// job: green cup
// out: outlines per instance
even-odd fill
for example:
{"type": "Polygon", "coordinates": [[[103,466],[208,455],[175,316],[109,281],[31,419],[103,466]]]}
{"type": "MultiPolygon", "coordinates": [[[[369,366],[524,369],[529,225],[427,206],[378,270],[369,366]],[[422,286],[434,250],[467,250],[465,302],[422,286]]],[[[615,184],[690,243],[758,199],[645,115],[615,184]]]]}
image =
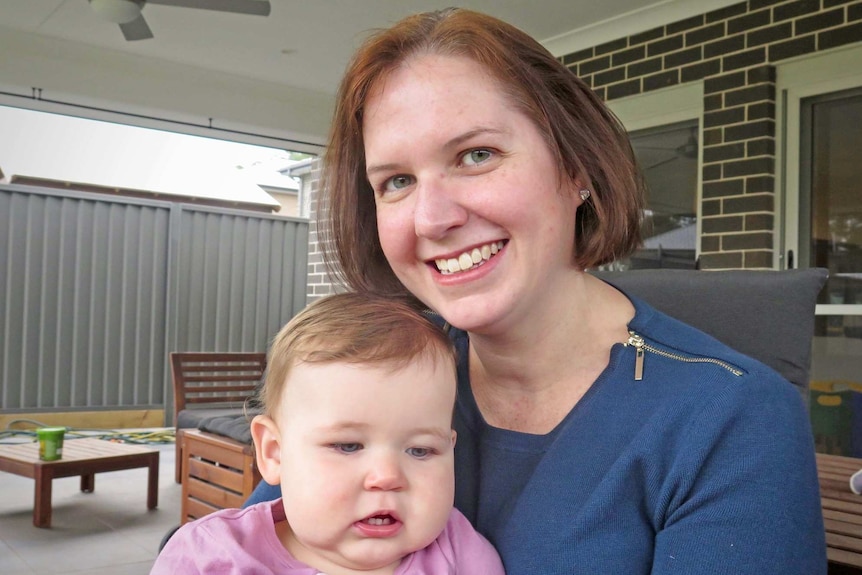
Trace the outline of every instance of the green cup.
{"type": "Polygon", "coordinates": [[[39,459],[45,461],[53,461],[61,459],[64,436],[66,429],[65,427],[46,427],[35,430],[39,441],[39,459]]]}

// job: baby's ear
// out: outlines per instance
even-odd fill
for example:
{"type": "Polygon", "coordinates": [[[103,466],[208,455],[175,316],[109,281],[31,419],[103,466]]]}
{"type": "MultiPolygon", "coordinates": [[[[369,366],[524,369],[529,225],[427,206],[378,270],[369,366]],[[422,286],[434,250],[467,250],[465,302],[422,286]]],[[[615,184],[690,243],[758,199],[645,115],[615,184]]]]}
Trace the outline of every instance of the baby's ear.
{"type": "Polygon", "coordinates": [[[276,423],[268,415],[256,415],[251,422],[251,432],[254,443],[257,466],[262,478],[271,485],[277,485],[281,484],[280,459],[280,435],[276,423]]]}

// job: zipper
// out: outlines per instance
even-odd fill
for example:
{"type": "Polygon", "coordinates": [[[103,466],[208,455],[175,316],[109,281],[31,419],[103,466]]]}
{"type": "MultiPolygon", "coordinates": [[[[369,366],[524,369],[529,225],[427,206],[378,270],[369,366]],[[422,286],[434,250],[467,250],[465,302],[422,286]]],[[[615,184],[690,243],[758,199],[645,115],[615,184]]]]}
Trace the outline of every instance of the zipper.
{"type": "Polygon", "coordinates": [[[720,366],[737,376],[743,375],[743,371],[729,363],[712,357],[705,357],[687,356],[657,348],[647,343],[644,338],[635,332],[630,330],[629,332],[630,336],[624,345],[634,347],[636,352],[634,377],[635,381],[641,381],[643,378],[644,362],[644,356],[646,351],[668,358],[688,363],[708,363],[720,366]]]}

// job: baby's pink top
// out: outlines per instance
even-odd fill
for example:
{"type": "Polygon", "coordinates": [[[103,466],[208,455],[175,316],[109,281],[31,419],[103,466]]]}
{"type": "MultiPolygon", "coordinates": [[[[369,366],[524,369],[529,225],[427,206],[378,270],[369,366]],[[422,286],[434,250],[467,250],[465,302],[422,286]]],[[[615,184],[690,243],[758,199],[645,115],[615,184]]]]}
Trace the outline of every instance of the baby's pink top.
{"type": "MultiPolygon", "coordinates": [[[[224,574],[249,574],[320,575],[321,572],[297,560],[284,548],[275,531],[275,523],[286,520],[282,499],[252,505],[244,509],[224,509],[186,524],[172,536],[157,559],[149,575],[224,574]]],[[[394,575],[505,575],[500,558],[491,544],[477,532],[460,512],[453,509],[443,532],[428,546],[404,558],[394,575]]]]}

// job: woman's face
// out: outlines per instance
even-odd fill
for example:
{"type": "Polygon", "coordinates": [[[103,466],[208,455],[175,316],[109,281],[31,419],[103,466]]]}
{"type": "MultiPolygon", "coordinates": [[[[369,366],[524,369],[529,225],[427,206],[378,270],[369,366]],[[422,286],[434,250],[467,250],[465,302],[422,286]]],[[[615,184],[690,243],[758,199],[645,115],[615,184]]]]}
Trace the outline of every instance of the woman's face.
{"type": "Polygon", "coordinates": [[[378,232],[383,251],[396,276],[417,297],[457,327],[479,333],[509,329],[513,322],[526,320],[532,307],[548,299],[557,278],[572,271],[575,211],[580,201],[574,189],[558,176],[557,165],[541,134],[527,116],[515,108],[481,66],[467,58],[427,55],[411,59],[373,87],[367,104],[363,127],[368,178],[375,191],[378,232]]]}

